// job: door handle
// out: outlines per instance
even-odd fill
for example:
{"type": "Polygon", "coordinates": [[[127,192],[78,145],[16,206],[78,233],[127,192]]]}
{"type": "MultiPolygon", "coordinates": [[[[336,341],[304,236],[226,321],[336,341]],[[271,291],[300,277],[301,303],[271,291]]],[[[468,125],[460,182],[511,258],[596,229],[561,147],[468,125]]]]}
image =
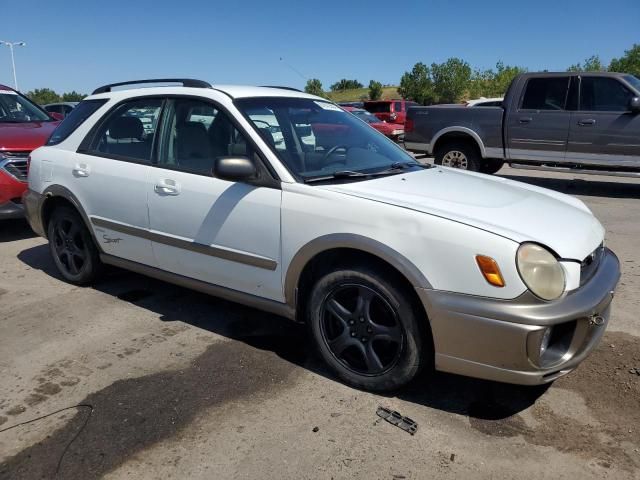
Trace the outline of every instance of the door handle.
{"type": "Polygon", "coordinates": [[[157,194],[164,195],[171,195],[175,196],[180,194],[180,184],[174,180],[170,179],[164,179],[159,181],[154,185],[154,190],[157,194]]]}
{"type": "Polygon", "coordinates": [[[73,169],[72,172],[75,177],[88,177],[90,173],[90,169],[88,165],[83,163],[79,164],[76,164],[73,169]]]}
{"type": "Polygon", "coordinates": [[[522,117],[519,119],[519,123],[524,124],[530,123],[533,120],[532,117],[522,117]]]}
{"type": "Polygon", "coordinates": [[[578,121],[578,125],[583,126],[589,126],[597,124],[595,119],[582,119],[578,121]]]}

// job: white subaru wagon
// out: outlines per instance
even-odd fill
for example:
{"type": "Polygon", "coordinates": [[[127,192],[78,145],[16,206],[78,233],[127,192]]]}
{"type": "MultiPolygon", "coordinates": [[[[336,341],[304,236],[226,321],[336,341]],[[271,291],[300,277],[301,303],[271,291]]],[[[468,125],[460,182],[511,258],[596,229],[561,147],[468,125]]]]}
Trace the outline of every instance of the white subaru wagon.
{"type": "Polygon", "coordinates": [[[155,79],[102,86],[81,102],[53,133],[47,144],[30,155],[29,188],[23,199],[30,224],[37,233],[48,238],[52,257],[62,277],[83,286],[93,281],[107,263],[306,323],[319,353],[337,375],[352,386],[377,391],[397,389],[413,379],[424,367],[482,378],[529,385],[550,382],[575,368],[602,339],[620,272],[618,258],[604,246],[604,229],[584,203],[570,196],[505,179],[417,163],[407,152],[354,116],[322,98],[283,87],[212,86],[208,82],[186,79],[155,79]]]}

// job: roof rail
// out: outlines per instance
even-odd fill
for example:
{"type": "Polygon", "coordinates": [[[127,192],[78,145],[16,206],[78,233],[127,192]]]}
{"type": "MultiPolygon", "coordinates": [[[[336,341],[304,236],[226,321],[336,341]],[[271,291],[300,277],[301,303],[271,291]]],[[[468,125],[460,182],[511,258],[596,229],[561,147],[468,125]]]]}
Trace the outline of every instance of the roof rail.
{"type": "Polygon", "coordinates": [[[302,90],[292,87],[284,86],[264,85],[260,86],[263,88],[270,88],[281,89],[299,92],[302,92],[302,90]]]}
{"type": "Polygon", "coordinates": [[[165,78],[161,79],[153,79],[137,80],[108,84],[95,89],[91,95],[113,91],[112,88],[120,86],[151,83],[181,83],[184,87],[203,88],[212,88],[211,84],[205,81],[193,79],[178,79],[174,78],[170,79],[165,78]]]}

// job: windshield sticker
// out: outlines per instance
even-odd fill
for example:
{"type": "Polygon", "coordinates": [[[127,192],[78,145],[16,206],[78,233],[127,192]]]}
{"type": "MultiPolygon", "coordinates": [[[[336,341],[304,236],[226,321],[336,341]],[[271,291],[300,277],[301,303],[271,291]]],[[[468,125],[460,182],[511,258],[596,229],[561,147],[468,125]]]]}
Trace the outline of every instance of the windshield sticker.
{"type": "Polygon", "coordinates": [[[339,106],[326,102],[315,101],[313,102],[322,108],[322,109],[332,111],[342,111],[342,110],[339,106]]]}
{"type": "Polygon", "coordinates": [[[9,90],[4,90],[0,89],[0,94],[13,95],[17,95],[17,93],[13,91],[9,90]]]}

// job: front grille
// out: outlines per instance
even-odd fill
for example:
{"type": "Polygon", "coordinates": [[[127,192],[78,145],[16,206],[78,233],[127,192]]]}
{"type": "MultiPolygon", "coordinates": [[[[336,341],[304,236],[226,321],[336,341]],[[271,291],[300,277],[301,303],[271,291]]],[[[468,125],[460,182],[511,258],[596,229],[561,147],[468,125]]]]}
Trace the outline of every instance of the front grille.
{"type": "Polygon", "coordinates": [[[595,273],[603,256],[604,252],[604,246],[602,243],[600,246],[584,259],[581,263],[580,285],[583,285],[590,280],[595,273]]]}
{"type": "Polygon", "coordinates": [[[28,176],[28,164],[26,159],[17,160],[19,159],[11,159],[11,158],[3,162],[2,167],[5,171],[20,181],[27,182],[28,176]]]}

